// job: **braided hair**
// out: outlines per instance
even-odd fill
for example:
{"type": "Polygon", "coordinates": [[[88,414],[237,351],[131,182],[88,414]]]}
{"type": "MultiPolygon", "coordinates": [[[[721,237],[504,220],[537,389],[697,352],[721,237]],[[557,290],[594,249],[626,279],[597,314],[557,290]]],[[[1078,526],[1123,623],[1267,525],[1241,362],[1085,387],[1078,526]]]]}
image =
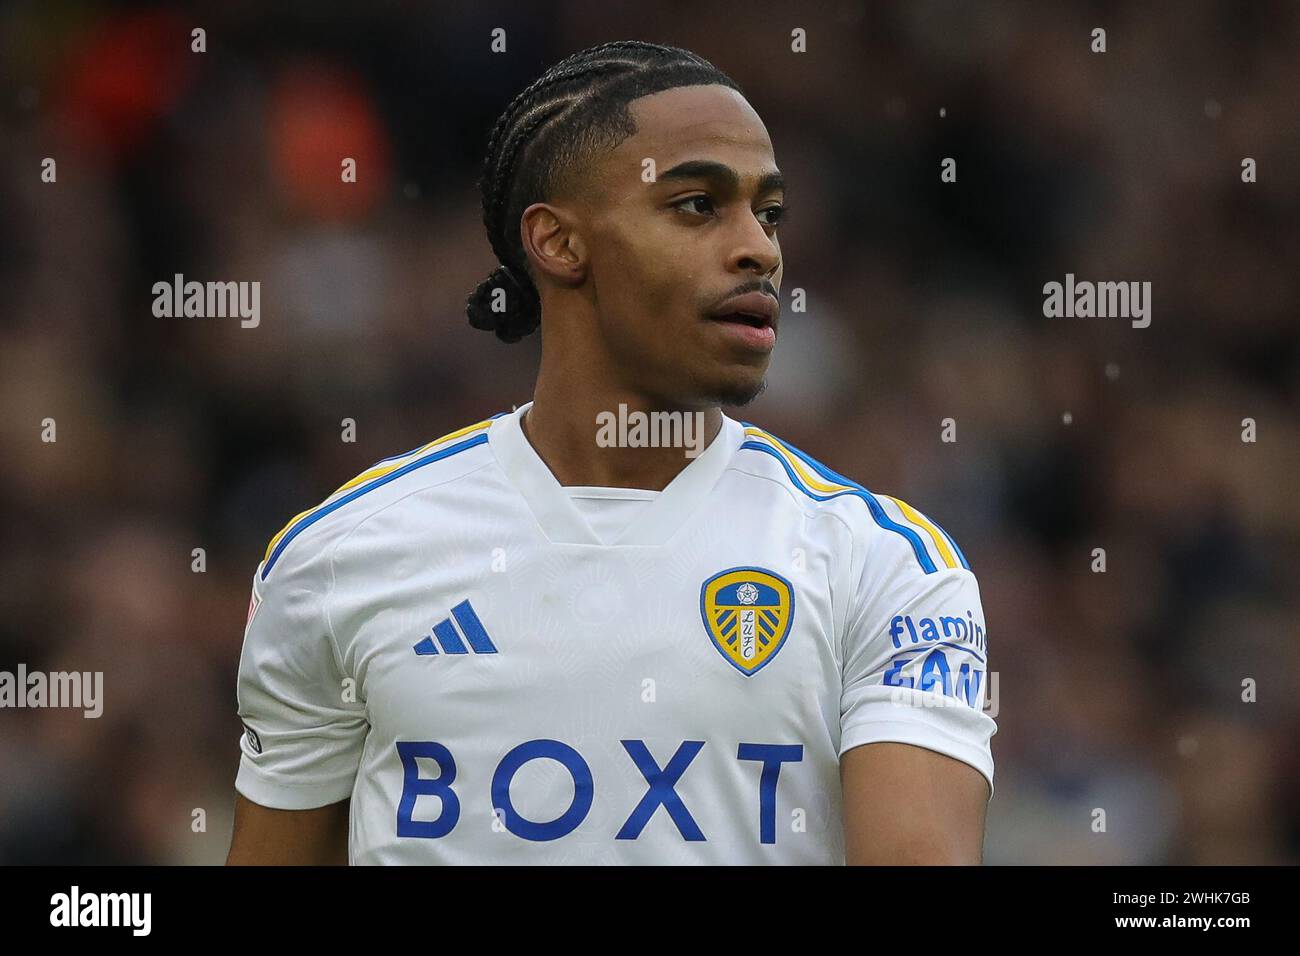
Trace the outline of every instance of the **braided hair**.
{"type": "Polygon", "coordinates": [[[736,83],[702,57],[683,49],[638,41],[618,41],[587,48],[555,64],[511,101],[492,128],[479,184],[486,233],[499,264],[467,299],[467,316],[472,327],[493,332],[504,342],[515,342],[538,328],[541,316],[540,296],[531,276],[519,232],[521,214],[530,204],[546,201],[603,149],[612,149],[637,131],[627,104],[640,97],[682,86],[720,84],[741,92],[736,83]]]}

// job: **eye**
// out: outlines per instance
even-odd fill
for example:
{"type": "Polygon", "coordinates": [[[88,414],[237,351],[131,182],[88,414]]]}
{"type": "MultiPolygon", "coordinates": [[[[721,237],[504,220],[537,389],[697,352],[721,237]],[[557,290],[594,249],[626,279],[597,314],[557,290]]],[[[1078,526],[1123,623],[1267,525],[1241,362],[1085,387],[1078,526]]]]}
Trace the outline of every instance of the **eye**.
{"type": "Polygon", "coordinates": [[[788,217],[788,213],[786,207],[780,205],[764,208],[757,213],[760,217],[766,214],[774,217],[766,220],[761,220],[766,225],[775,227],[786,221],[788,217]]]}
{"type": "MultiPolygon", "coordinates": [[[[673,203],[673,206],[680,209],[691,203],[705,203],[710,212],[713,208],[712,201],[710,197],[706,195],[697,195],[684,198],[673,203]]],[[[708,214],[705,211],[698,209],[685,210],[703,214],[708,214]]]]}

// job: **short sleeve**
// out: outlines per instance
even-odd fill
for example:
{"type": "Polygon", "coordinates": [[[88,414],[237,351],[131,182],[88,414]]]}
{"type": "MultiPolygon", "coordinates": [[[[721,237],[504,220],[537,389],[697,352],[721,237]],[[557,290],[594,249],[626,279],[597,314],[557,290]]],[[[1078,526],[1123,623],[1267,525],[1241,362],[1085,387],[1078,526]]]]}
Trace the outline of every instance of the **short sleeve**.
{"type": "Polygon", "coordinates": [[[260,567],[255,575],[237,681],[238,713],[245,729],[240,741],[241,755],[235,786],[240,793],[257,804],[275,809],[309,809],[338,802],[350,797],[368,729],[364,705],[355,702],[359,694],[346,682],[322,606],[321,558],[284,553],[263,581],[260,567]]]}
{"type": "MultiPolygon", "coordinates": [[[[993,764],[990,742],[997,724],[984,710],[988,676],[987,632],[976,578],[960,559],[945,564],[939,552],[930,552],[920,536],[883,531],[867,553],[844,636],[840,755],[855,747],[872,742],[901,742],[936,751],[973,766],[993,785],[993,764]]],[[[942,556],[959,554],[955,548],[945,548],[942,556]]]]}

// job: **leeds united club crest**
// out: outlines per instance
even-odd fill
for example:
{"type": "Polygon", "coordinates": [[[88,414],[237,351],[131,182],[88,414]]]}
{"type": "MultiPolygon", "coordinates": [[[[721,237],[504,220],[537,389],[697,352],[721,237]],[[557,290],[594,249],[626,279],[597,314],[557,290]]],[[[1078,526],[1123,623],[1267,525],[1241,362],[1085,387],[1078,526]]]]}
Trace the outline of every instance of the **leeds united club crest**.
{"type": "Polygon", "coordinates": [[[788,581],[772,572],[753,567],[742,567],[721,572],[706,580],[701,589],[701,614],[708,635],[723,657],[747,677],[754,674],[773,658],[784,642],[789,632],[794,610],[793,590],[788,581]]]}

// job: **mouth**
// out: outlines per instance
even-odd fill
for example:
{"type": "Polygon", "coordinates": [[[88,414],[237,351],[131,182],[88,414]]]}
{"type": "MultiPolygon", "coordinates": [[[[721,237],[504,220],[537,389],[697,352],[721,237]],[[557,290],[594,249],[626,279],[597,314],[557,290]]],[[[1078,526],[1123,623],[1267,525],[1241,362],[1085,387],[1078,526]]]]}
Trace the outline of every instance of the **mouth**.
{"type": "Polygon", "coordinates": [[[735,323],[758,329],[770,328],[771,323],[767,316],[757,314],[737,312],[711,316],[715,321],[735,323]]]}
{"type": "Polygon", "coordinates": [[[716,321],[743,325],[755,329],[775,329],[780,307],[776,299],[769,295],[759,292],[751,292],[741,295],[732,297],[721,303],[709,313],[709,317],[716,321]]]}
{"type": "Polygon", "coordinates": [[[776,325],[780,306],[774,297],[758,292],[751,292],[725,300],[712,310],[707,316],[724,334],[731,347],[757,354],[767,354],[773,349],[776,339],[776,325]]]}

